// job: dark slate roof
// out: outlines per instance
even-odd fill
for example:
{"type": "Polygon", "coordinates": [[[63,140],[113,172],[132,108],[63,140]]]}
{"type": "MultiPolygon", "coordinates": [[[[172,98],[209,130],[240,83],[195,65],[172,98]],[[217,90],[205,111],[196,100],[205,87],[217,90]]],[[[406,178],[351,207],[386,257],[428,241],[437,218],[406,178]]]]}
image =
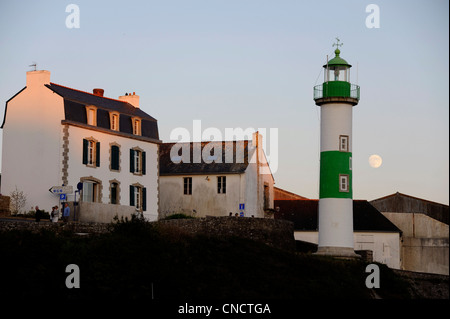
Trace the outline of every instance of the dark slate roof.
{"type": "MultiPolygon", "coordinates": [[[[294,222],[294,230],[313,231],[318,231],[318,200],[274,200],[274,207],[280,207],[279,211],[275,213],[275,219],[284,219],[294,222]]],[[[354,231],[373,231],[396,232],[401,232],[399,228],[398,228],[366,200],[353,200],[353,224],[354,231]]]]}
{"type": "Polygon", "coordinates": [[[87,124],[87,118],[85,106],[89,105],[93,105],[97,107],[97,126],[106,129],[110,129],[109,112],[114,111],[120,113],[119,126],[120,132],[132,134],[132,128],[131,117],[140,117],[141,123],[142,136],[158,140],[159,138],[157,120],[140,109],[135,107],[128,102],[117,100],[70,88],[60,85],[51,82],[47,87],[59,95],[64,98],[65,120],[70,121],[87,124]]]}
{"type": "MultiPolygon", "coordinates": [[[[249,141],[233,141],[227,142],[224,141],[220,142],[201,142],[179,143],[179,145],[183,145],[188,147],[190,151],[190,159],[189,163],[180,162],[171,158],[171,149],[177,143],[164,143],[160,144],[159,164],[160,174],[161,176],[168,175],[183,175],[206,174],[221,174],[219,173],[237,174],[242,173],[246,170],[249,163],[249,141]],[[205,162],[202,155],[200,163],[194,163],[194,147],[201,147],[202,152],[208,152],[213,146],[222,148],[222,158],[221,163],[214,161],[210,163],[205,162]],[[209,148],[205,149],[206,145],[209,148]]],[[[182,151],[180,149],[177,155],[182,155],[182,151]]]]}

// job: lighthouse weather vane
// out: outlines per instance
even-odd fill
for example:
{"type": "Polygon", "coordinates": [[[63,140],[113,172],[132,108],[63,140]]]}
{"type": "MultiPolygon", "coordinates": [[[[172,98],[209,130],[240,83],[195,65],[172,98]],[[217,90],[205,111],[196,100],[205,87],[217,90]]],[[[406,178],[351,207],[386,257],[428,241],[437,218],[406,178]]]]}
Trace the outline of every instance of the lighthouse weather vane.
{"type": "Polygon", "coordinates": [[[339,43],[340,41],[341,40],[337,37],[336,36],[337,43],[334,43],[332,46],[334,47],[335,45],[338,50],[340,45],[341,47],[343,44],[344,43],[339,43]]]}

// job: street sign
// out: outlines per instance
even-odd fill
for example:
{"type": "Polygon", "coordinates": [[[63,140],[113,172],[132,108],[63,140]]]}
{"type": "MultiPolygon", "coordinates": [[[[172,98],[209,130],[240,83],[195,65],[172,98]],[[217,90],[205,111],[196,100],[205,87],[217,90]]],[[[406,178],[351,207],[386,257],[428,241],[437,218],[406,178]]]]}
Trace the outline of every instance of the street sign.
{"type": "Polygon", "coordinates": [[[49,191],[52,193],[57,195],[62,194],[69,194],[73,193],[73,187],[71,186],[54,186],[49,189],[49,191]]]}
{"type": "Polygon", "coordinates": [[[239,206],[239,210],[245,210],[245,204],[244,203],[240,203],[239,206]]]}
{"type": "Polygon", "coordinates": [[[66,194],[60,194],[59,197],[61,201],[66,200],[66,194]]]}

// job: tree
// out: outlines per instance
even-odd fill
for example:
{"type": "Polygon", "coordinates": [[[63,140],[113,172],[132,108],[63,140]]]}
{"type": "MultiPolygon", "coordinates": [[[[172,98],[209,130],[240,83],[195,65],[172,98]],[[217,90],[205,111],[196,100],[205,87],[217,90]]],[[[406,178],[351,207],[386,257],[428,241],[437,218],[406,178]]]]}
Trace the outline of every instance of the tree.
{"type": "Polygon", "coordinates": [[[19,214],[22,208],[25,206],[27,198],[23,191],[18,190],[17,186],[16,185],[14,192],[13,190],[10,194],[10,203],[11,213],[14,214],[19,214]]]}

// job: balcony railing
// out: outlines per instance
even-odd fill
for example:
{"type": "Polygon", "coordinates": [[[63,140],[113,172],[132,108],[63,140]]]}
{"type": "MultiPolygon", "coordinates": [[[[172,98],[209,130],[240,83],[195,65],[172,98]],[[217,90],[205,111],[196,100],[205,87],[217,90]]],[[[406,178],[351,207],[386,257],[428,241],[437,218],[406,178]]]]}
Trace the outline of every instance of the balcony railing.
{"type": "Polygon", "coordinates": [[[359,100],[360,98],[360,87],[357,85],[342,81],[329,81],[314,87],[314,100],[331,97],[342,97],[353,98],[359,100]]]}

